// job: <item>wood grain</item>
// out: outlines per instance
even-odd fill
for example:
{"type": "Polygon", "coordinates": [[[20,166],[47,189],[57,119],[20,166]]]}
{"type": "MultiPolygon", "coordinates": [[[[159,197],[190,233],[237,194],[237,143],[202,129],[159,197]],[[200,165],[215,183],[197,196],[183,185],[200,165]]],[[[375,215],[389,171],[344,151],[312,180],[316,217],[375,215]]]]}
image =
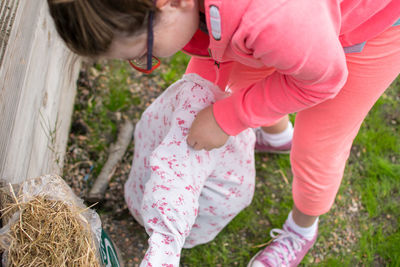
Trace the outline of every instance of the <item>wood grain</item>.
{"type": "Polygon", "coordinates": [[[80,59],[67,50],[57,35],[47,9],[46,0],[19,0],[19,4],[17,9],[0,70],[0,177],[10,182],[20,182],[30,177],[34,177],[49,173],[59,173],[61,169],[68,135],[76,88],[76,81],[80,66],[80,59]]]}

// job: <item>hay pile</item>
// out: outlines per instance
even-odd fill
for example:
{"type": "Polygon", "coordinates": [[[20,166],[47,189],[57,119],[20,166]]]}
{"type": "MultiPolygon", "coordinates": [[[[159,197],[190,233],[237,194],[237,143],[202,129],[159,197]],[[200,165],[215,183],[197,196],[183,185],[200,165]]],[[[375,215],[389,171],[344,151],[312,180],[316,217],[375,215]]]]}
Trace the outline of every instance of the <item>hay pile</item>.
{"type": "MultiPolygon", "coordinates": [[[[11,188],[12,196],[12,201],[7,203],[3,203],[2,217],[14,213],[10,219],[10,221],[2,230],[6,228],[0,239],[0,246],[6,250],[7,266],[11,266],[26,267],[31,266],[52,267],[59,266],[68,267],[72,266],[81,267],[100,267],[97,248],[88,222],[82,213],[89,208],[82,209],[68,204],[64,201],[54,200],[42,195],[38,196],[34,196],[27,201],[23,201],[23,196],[17,197],[11,188]]],[[[6,198],[10,201],[10,196],[6,198]]]]}

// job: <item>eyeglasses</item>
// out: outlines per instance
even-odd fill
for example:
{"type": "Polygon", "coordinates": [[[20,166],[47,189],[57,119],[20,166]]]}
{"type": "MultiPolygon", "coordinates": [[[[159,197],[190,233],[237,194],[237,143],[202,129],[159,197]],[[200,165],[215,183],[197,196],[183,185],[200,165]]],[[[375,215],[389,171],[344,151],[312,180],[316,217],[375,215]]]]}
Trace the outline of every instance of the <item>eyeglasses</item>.
{"type": "Polygon", "coordinates": [[[128,60],[129,64],[135,69],[141,72],[146,74],[150,74],[152,72],[157,68],[160,66],[160,60],[156,57],[152,55],[153,45],[154,40],[153,33],[153,25],[154,11],[150,11],[149,13],[148,22],[147,43],[147,54],[140,58],[132,60],[128,60]]]}

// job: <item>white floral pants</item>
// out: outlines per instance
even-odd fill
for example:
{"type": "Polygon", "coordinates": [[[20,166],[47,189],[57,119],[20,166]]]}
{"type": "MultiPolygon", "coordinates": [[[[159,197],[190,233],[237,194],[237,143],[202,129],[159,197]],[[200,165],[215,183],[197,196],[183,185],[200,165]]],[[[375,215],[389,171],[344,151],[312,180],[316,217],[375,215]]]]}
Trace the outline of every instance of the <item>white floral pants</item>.
{"type": "Polygon", "coordinates": [[[188,74],[172,85],[148,107],[137,124],[135,131],[135,152],[131,172],[125,186],[125,198],[128,206],[135,219],[144,226],[149,236],[149,247],[140,266],[166,266],[171,267],[178,266],[182,247],[188,248],[211,241],[240,211],[250,204],[253,196],[255,179],[254,156],[255,135],[251,129],[246,130],[234,137],[230,137],[228,141],[223,147],[209,151],[195,151],[186,145],[186,138],[189,129],[197,113],[225,95],[217,86],[195,74],[188,74]]]}

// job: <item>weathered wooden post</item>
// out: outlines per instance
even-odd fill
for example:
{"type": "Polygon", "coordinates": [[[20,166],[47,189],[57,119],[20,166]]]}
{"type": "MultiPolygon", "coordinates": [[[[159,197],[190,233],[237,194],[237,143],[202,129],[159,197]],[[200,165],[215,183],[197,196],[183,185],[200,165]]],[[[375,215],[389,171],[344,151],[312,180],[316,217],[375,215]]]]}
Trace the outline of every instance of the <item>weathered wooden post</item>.
{"type": "Polygon", "coordinates": [[[21,182],[29,177],[33,177],[48,173],[60,173],[62,166],[67,140],[76,89],[76,83],[81,60],[69,52],[57,35],[50,17],[49,17],[47,5],[45,0],[1,0],[0,5],[0,178],[5,179],[10,182],[21,182]]]}

